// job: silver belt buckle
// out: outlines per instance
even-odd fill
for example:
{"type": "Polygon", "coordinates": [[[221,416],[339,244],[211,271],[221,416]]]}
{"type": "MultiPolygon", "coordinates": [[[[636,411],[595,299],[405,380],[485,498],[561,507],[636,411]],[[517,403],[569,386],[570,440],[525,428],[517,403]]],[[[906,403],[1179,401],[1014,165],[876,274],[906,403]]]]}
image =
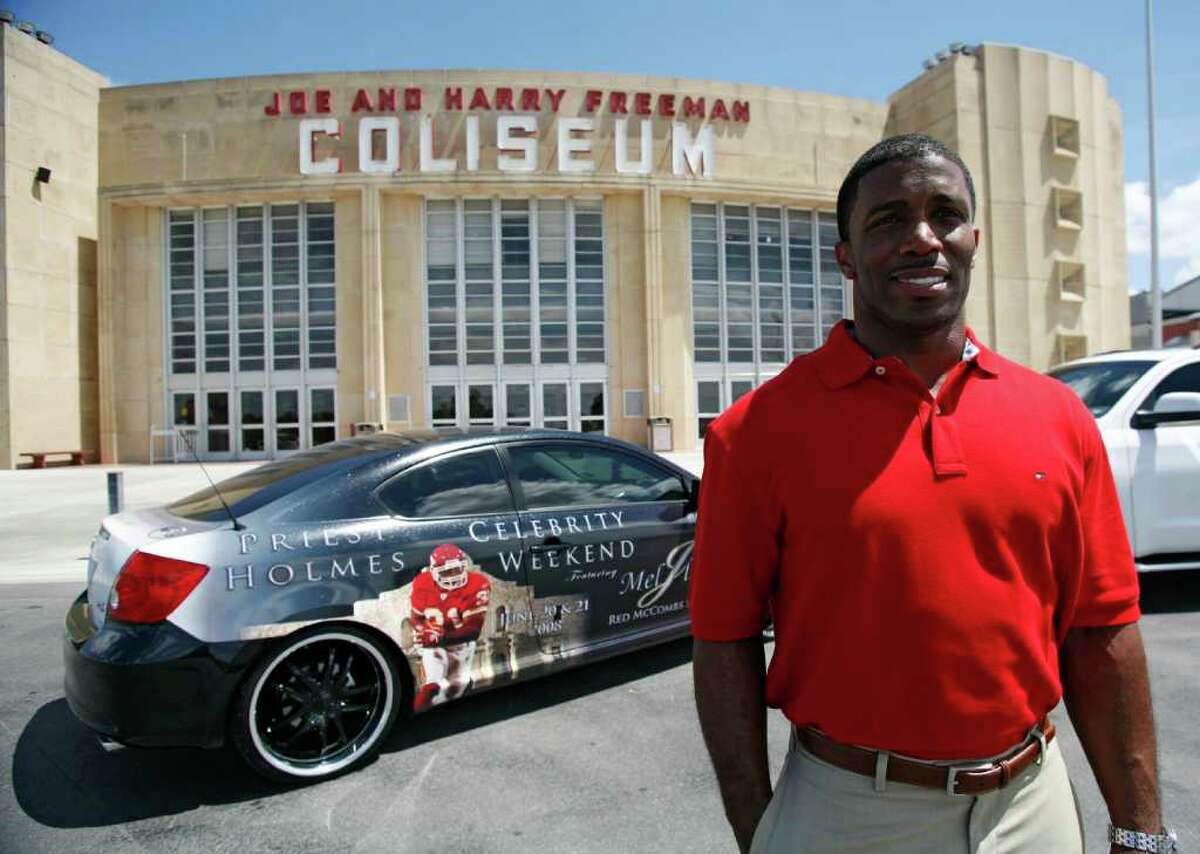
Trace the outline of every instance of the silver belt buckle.
{"type": "Polygon", "coordinates": [[[978,771],[985,771],[990,769],[996,764],[993,762],[986,762],[972,765],[947,766],[946,791],[948,795],[955,796],[970,796],[963,793],[959,793],[955,791],[955,784],[958,774],[967,772],[978,771]]]}

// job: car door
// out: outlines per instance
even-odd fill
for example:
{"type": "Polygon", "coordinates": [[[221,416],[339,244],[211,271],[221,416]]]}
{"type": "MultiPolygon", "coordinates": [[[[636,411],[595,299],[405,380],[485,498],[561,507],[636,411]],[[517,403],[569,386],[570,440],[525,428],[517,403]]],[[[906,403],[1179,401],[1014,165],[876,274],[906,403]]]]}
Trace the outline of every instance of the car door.
{"type": "MultiPolygon", "coordinates": [[[[1160,423],[1152,429],[1138,429],[1133,461],[1132,495],[1137,557],[1176,555],[1200,552],[1200,422],[1160,423]]],[[[1200,392],[1200,361],[1173,369],[1138,407],[1139,411],[1153,410],[1158,399],[1169,392],[1200,392]]]]}
{"type": "Polygon", "coordinates": [[[686,595],[694,522],[686,509],[687,488],[680,476],[648,457],[605,444],[579,441],[546,441],[503,446],[517,491],[537,632],[544,651],[554,655],[573,654],[588,648],[601,648],[680,625],[686,618],[686,595]]]}
{"type": "MultiPolygon", "coordinates": [[[[522,666],[541,658],[539,644],[529,628],[531,611],[524,545],[519,534],[519,520],[508,479],[493,448],[454,452],[410,466],[378,487],[374,495],[395,519],[406,562],[419,570],[411,583],[401,590],[403,612],[407,615],[402,644],[416,671],[428,682],[449,669],[469,672],[472,685],[483,685],[516,677],[522,666]],[[473,622],[473,614],[483,613],[482,627],[473,622]]],[[[432,703],[454,698],[442,694],[432,698],[432,703]]]]}

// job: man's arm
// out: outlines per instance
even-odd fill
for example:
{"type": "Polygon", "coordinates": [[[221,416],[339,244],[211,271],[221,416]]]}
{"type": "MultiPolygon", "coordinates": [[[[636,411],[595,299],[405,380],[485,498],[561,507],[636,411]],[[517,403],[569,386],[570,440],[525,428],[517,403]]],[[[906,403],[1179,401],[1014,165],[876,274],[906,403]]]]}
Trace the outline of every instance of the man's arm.
{"type": "Polygon", "coordinates": [[[1162,828],[1157,771],[1157,749],[1146,659],[1138,625],[1134,623],[1110,627],[1083,627],[1070,630],[1060,652],[1066,706],[1108,808],[1111,822],[1118,826],[1157,834],[1162,828]]]}
{"type": "Polygon", "coordinates": [[[730,642],[694,640],[693,665],[696,704],[703,736],[715,770],[725,810],[741,852],[748,852],[755,830],[772,794],[767,754],[765,685],[766,667],[762,638],[756,637],[730,642]]]}

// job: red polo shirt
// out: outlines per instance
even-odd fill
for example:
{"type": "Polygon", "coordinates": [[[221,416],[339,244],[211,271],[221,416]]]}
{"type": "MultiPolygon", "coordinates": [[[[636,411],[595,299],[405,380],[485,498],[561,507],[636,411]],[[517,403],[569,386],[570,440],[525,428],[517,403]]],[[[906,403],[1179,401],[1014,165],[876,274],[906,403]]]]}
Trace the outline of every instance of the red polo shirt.
{"type": "Polygon", "coordinates": [[[1125,624],[1139,619],[1137,580],[1108,460],[1093,418],[1070,388],[984,349],[951,370],[935,399],[899,358],[872,359],[841,323],[820,350],[797,359],[781,374],[738,402],[709,427],[690,591],[692,630],[696,638],[719,641],[755,636],[771,608],[777,640],[767,679],[767,700],[797,725],[816,725],[837,740],[933,759],[991,756],[1021,741],[1029,727],[1060,700],[1058,647],[1070,627],[1125,624]]]}

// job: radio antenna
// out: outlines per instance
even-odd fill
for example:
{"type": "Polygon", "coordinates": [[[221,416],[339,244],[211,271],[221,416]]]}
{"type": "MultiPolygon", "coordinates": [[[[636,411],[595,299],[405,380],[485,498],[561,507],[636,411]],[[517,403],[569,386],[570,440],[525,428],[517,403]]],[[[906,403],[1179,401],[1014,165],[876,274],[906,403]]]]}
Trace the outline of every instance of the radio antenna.
{"type": "MultiPolygon", "coordinates": [[[[194,439],[189,441],[188,435],[189,431],[177,431],[176,436],[183,438],[185,444],[192,453],[193,457],[200,467],[218,499],[232,521],[234,531],[244,530],[244,526],[239,523],[229,506],[226,502],[198,455],[194,439]]],[[[198,436],[198,432],[193,435],[198,436]]]]}

